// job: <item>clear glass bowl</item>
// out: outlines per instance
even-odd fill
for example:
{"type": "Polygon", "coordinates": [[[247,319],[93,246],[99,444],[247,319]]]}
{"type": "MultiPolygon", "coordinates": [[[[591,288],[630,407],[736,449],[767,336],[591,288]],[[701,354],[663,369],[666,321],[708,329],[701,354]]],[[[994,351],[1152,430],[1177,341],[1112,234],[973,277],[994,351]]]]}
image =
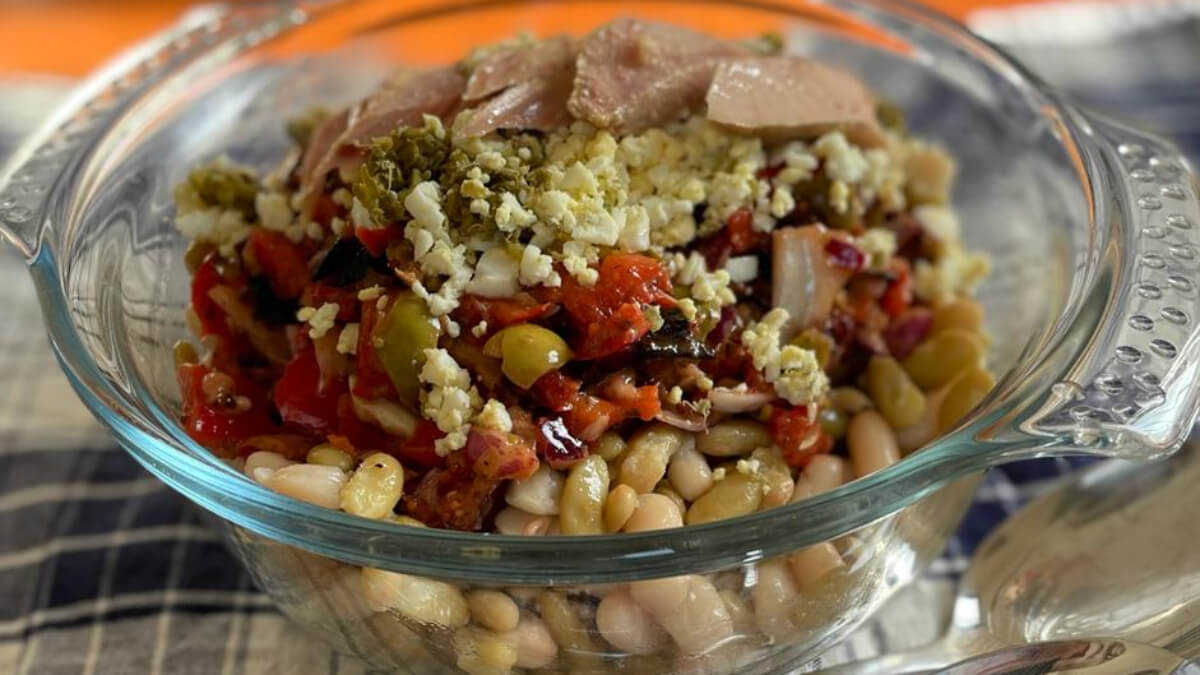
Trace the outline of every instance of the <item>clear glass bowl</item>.
{"type": "Polygon", "coordinates": [[[1015,458],[1074,452],[1152,459],[1177,449],[1196,415],[1199,301],[1200,217],[1196,181],[1184,159],[1165,141],[1075,107],[959,26],[902,2],[823,0],[778,4],[763,2],[490,2],[471,6],[375,1],[200,10],[116,60],[79,89],[0,173],[0,225],[29,261],[53,344],[77,393],[139,463],[224,522],[233,548],[284,611],[342,649],[384,667],[417,672],[507,672],[507,665],[550,672],[773,672],[812,655],[846,634],[936,556],[964,511],[982,468],[1015,458]],[[521,538],[402,527],[313,507],[265,490],[191,442],[176,422],[178,403],[170,346],[183,334],[188,281],[169,191],[188,168],[219,153],[266,168],[288,147],[281,121],[315,102],[344,103],[366,92],[392,62],[442,63],[521,30],[580,33],[621,14],[667,20],[732,37],[777,30],[794,51],[847,65],[906,110],[914,132],[949,146],[962,164],[954,196],[969,244],[992,252],[995,272],[981,292],[995,346],[992,368],[1003,375],[996,389],[958,428],[892,467],[795,505],[697,527],[618,536],[521,538]],[[480,612],[464,626],[463,593],[484,587],[501,588],[521,608],[521,639],[483,628],[507,625],[480,612]],[[600,597],[632,590],[648,604],[656,600],[670,637],[646,628],[643,614],[606,609],[600,597]],[[836,550],[844,565],[816,580],[805,577],[805,548],[836,550]],[[630,629],[614,646],[595,630],[598,601],[604,622],[630,629]]]}

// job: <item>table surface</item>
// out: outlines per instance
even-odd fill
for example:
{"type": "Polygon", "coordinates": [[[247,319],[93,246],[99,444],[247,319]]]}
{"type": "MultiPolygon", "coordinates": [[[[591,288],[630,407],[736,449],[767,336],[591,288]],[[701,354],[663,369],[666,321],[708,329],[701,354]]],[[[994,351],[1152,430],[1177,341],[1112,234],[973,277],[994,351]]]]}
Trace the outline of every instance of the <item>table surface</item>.
{"type": "MultiPolygon", "coordinates": [[[[0,73],[38,72],[69,76],[83,75],[128,44],[168,24],[186,8],[197,3],[180,0],[124,0],[120,2],[92,2],[85,0],[50,0],[39,2],[24,0],[0,0],[0,73]]],[[[925,4],[944,12],[960,20],[965,20],[971,12],[979,9],[1029,4],[1038,0],[919,0],[925,4]]],[[[397,0],[396,5],[402,5],[406,0],[397,0]]],[[[1073,0],[1079,2],[1097,0],[1073,0]]]]}

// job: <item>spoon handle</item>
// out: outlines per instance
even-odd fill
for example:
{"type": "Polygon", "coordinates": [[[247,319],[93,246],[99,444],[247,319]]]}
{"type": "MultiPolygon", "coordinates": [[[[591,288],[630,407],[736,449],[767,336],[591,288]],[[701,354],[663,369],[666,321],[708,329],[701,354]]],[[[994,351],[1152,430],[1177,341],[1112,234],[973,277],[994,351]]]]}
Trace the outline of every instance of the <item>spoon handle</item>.
{"type": "Polygon", "coordinates": [[[950,664],[965,660],[974,655],[996,650],[1007,646],[997,640],[986,631],[981,629],[973,630],[953,629],[940,639],[927,645],[867,659],[849,662],[818,671],[823,675],[898,675],[936,671],[950,664]]]}

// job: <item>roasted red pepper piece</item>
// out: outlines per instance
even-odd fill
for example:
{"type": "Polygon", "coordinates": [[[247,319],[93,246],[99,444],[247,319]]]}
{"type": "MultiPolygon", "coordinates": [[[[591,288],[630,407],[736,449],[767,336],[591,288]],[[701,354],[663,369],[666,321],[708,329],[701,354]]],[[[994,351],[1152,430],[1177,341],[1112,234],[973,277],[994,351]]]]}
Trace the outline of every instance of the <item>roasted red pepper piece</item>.
{"type": "Polygon", "coordinates": [[[281,298],[286,299],[298,298],[309,280],[309,272],[306,258],[301,248],[279,232],[257,227],[252,229],[247,242],[255,258],[268,280],[274,293],[281,298]]]}
{"type": "Polygon", "coordinates": [[[403,501],[405,511],[414,518],[429,526],[468,531],[476,531],[482,528],[484,520],[492,510],[494,494],[500,482],[481,478],[476,474],[473,461],[462,451],[449,454],[445,467],[431,470],[421,477],[410,493],[407,489],[403,501]]]}
{"type": "Polygon", "coordinates": [[[351,322],[357,320],[360,310],[360,303],[357,297],[357,290],[350,288],[341,288],[322,283],[307,284],[302,293],[299,302],[300,306],[319,307],[327,303],[337,304],[339,309],[336,319],[342,322],[351,322]]]}
{"type": "Polygon", "coordinates": [[[390,224],[384,227],[376,228],[355,227],[355,237],[359,240],[372,256],[380,256],[385,252],[389,243],[395,240],[403,238],[403,228],[396,224],[390,224]]]}
{"type": "Polygon", "coordinates": [[[323,435],[334,432],[338,425],[338,399],[346,390],[346,382],[342,379],[334,379],[321,386],[321,379],[314,348],[311,343],[298,350],[292,360],[285,367],[282,375],[275,385],[274,396],[276,405],[285,424],[291,427],[317,435],[323,435]]]}
{"type": "Polygon", "coordinates": [[[501,480],[528,478],[538,469],[539,462],[536,450],[516,434],[489,429],[472,428],[468,435],[466,447],[462,450],[472,462],[476,475],[483,479],[496,481],[501,480]]]}
{"type": "Polygon", "coordinates": [[[645,306],[653,304],[672,306],[671,285],[666,269],[661,261],[639,254],[615,253],[603,258],[599,264],[597,282],[590,287],[581,284],[568,274],[563,274],[563,305],[573,323],[575,357],[581,359],[595,359],[610,355],[630,346],[649,331],[649,323],[642,311],[645,306]]]}
{"type": "Polygon", "coordinates": [[[488,328],[487,334],[491,334],[502,328],[512,325],[533,321],[549,314],[557,307],[555,302],[540,302],[530,295],[521,294],[514,298],[487,299],[468,294],[461,297],[459,307],[455,310],[454,317],[462,326],[473,327],[486,320],[488,328]]]}
{"type": "Polygon", "coordinates": [[[194,274],[191,286],[191,303],[200,323],[201,335],[216,335],[227,339],[231,333],[225,318],[225,313],[209,296],[209,291],[216,286],[224,282],[215,265],[215,252],[206,256],[194,274]]]}
{"type": "Polygon", "coordinates": [[[828,453],[832,448],[832,440],[821,428],[817,419],[815,407],[798,406],[796,407],[778,407],[774,409],[768,422],[768,428],[787,463],[794,468],[804,468],[816,454],[828,453]]]}
{"type": "Polygon", "coordinates": [[[892,264],[893,277],[890,282],[880,301],[880,306],[890,317],[894,319],[902,315],[912,303],[911,275],[908,263],[900,259],[893,259],[892,264]]]}
{"type": "Polygon", "coordinates": [[[232,453],[242,440],[259,435],[277,433],[280,429],[271,416],[267,397],[261,388],[246,378],[231,374],[235,384],[236,395],[248,398],[252,404],[249,409],[241,412],[214,407],[206,399],[202,385],[203,377],[213,370],[201,363],[181,364],[177,370],[177,378],[180,386],[182,402],[182,423],[188,434],[197,442],[224,456],[232,453]]]}
{"type": "Polygon", "coordinates": [[[376,300],[368,300],[362,302],[359,336],[356,348],[356,377],[353,392],[356,396],[369,399],[380,398],[395,399],[398,394],[376,353],[373,337],[375,327],[383,314],[376,307],[376,300]]]}

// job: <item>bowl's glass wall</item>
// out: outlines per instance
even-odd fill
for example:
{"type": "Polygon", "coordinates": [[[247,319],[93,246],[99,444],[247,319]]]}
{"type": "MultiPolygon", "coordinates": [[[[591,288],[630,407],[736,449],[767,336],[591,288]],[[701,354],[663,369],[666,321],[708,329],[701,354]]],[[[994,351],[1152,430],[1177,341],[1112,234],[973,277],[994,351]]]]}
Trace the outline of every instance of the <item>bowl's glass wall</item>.
{"type": "MultiPolygon", "coordinates": [[[[459,57],[468,44],[499,40],[524,27],[545,34],[569,27],[577,33],[618,14],[639,14],[733,35],[731,25],[784,34],[790,50],[849,66],[907,111],[913,132],[948,147],[961,163],[954,199],[968,243],[992,253],[995,271],[981,290],[995,349],[993,368],[1002,374],[1021,362],[1022,353],[1042,340],[1069,303],[1074,281],[1086,266],[1090,220],[1076,164],[1058,136],[1053,110],[1027,86],[980,61],[952,35],[939,36],[896,24],[894,34],[868,33],[848,25],[741,5],[577,2],[513,4],[385,24],[333,46],[314,29],[303,27],[247,51],[219,50],[175,73],[131,108],[101,141],[65,206],[49,249],[60,264],[68,316],[96,367],[124,395],[101,406],[160,426],[173,443],[128,449],[161,476],[175,472],[162,451],[200,453],[174,422],[178,401],[170,347],[187,332],[183,319],[188,292],[183,239],[174,229],[171,189],[195,165],[222,153],[266,171],[289,149],[282,121],[316,103],[342,104],[368,91],[394,61],[440,62],[459,57]],[[485,13],[487,30],[466,35],[453,29],[463,12],[485,13]]],[[[839,542],[848,560],[848,582],[804,594],[796,602],[811,609],[809,625],[789,629],[768,649],[750,637],[741,641],[764,665],[798,658],[839,637],[873,611],[894,588],[912,579],[940,549],[965,508],[976,479],[966,478],[894,514],[893,495],[862,496],[837,514],[847,522],[876,521],[839,542]]],[[[353,566],[303,552],[238,529],[232,538],[240,555],[286,611],[327,636],[342,636],[346,648],[386,665],[389,658],[412,659],[406,647],[391,655],[377,651],[393,641],[361,631],[411,631],[389,615],[358,616],[362,609],[336,597],[358,572],[353,566]]],[[[299,517],[283,498],[249,516],[230,498],[252,488],[240,474],[228,470],[228,485],[217,491],[201,481],[181,489],[225,517],[316,550],[348,540],[299,517]]],[[[756,544],[734,551],[721,550],[721,538],[679,537],[671,546],[685,556],[707,551],[705,571],[761,556],[756,544]]],[[[751,599],[759,577],[757,563],[723,569],[716,574],[751,599]]],[[[427,644],[412,651],[452,664],[447,634],[425,628],[416,631],[427,644]]],[[[435,547],[460,566],[485,564],[452,541],[435,547]]],[[[388,534],[361,541],[361,559],[389,549],[388,534]]],[[[488,543],[498,555],[513,556],[518,547],[488,543]]],[[[612,571],[591,566],[588,573],[599,580],[612,571]]],[[[674,665],[678,655],[670,649],[661,652],[674,665]]]]}

